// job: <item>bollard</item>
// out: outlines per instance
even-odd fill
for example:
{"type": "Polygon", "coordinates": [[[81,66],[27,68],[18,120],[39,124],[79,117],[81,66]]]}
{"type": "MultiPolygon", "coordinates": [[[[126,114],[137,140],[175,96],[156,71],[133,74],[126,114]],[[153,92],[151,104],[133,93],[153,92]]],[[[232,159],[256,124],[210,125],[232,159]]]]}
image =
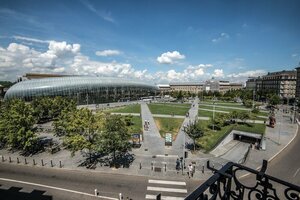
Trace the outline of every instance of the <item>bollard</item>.
{"type": "Polygon", "coordinates": [[[26,157],[24,161],[25,161],[25,164],[27,164],[27,162],[26,157]]]}
{"type": "Polygon", "coordinates": [[[202,165],[202,173],[204,173],[204,165],[202,165]]]}
{"type": "Polygon", "coordinates": [[[33,160],[33,165],[35,166],[36,165],[35,160],[34,158],[33,160]]]}
{"type": "Polygon", "coordinates": [[[97,189],[93,190],[95,191],[95,196],[99,196],[98,195],[97,189]]]}
{"type": "Polygon", "coordinates": [[[122,200],[123,198],[122,193],[119,193],[119,200],[122,200]]]}
{"type": "Polygon", "coordinates": [[[142,169],[142,165],[140,161],[140,167],[138,168],[142,169]]]}
{"type": "Polygon", "coordinates": [[[59,163],[60,168],[62,168],[62,165],[60,160],[59,163]]]}
{"type": "Polygon", "coordinates": [[[4,162],[4,156],[2,154],[1,158],[2,156],[2,162],[4,162]]]}
{"type": "Polygon", "coordinates": [[[17,156],[17,162],[19,165],[19,158],[17,156]]]}
{"type": "Polygon", "coordinates": [[[166,171],[166,163],[165,165],[165,173],[166,171]]]}
{"type": "Polygon", "coordinates": [[[50,164],[51,162],[51,167],[53,167],[53,163],[51,159],[50,164]]]}
{"type": "Polygon", "coordinates": [[[12,161],[10,156],[9,159],[10,164],[12,161]]]}
{"type": "Polygon", "coordinates": [[[42,158],[41,161],[42,166],[44,166],[44,163],[42,158]]]}
{"type": "Polygon", "coordinates": [[[153,170],[153,162],[151,162],[151,170],[153,170]]]}

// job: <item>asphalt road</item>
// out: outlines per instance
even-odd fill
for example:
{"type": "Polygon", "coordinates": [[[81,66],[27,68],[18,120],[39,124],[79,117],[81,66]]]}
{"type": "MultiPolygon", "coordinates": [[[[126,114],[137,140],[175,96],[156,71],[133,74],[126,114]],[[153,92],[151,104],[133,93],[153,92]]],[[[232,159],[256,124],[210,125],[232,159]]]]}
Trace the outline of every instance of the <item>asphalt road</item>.
{"type": "MultiPolygon", "coordinates": [[[[286,149],[285,149],[271,161],[268,164],[267,171],[266,169],[266,174],[267,174],[293,184],[300,186],[300,154],[299,156],[300,150],[300,129],[298,129],[298,132],[296,137],[295,138],[286,149]]],[[[248,186],[254,186],[256,182],[256,176],[253,175],[249,175],[242,179],[242,183],[243,183],[248,186]]],[[[286,187],[282,186],[281,184],[277,184],[273,182],[272,182],[278,193],[279,198],[282,199],[286,199],[283,195],[283,191],[286,187]]]]}
{"type": "MultiPolygon", "coordinates": [[[[1,187],[8,188],[12,186],[17,187],[23,187],[22,191],[30,192],[34,189],[45,191],[44,195],[51,195],[54,200],[85,199],[100,199],[88,195],[76,193],[68,191],[44,187],[28,185],[28,184],[12,182],[3,180],[4,179],[12,179],[20,181],[24,181],[34,183],[81,192],[83,193],[94,194],[94,189],[98,190],[100,196],[118,198],[119,193],[123,194],[124,200],[128,197],[132,199],[145,199],[145,196],[149,177],[137,176],[131,176],[111,174],[107,174],[90,171],[86,171],[58,169],[45,168],[28,166],[12,164],[0,163],[0,183],[1,187]]],[[[202,183],[195,181],[189,178],[186,182],[186,188],[189,193],[202,183]]],[[[167,180],[175,180],[170,178],[167,180]]]]}

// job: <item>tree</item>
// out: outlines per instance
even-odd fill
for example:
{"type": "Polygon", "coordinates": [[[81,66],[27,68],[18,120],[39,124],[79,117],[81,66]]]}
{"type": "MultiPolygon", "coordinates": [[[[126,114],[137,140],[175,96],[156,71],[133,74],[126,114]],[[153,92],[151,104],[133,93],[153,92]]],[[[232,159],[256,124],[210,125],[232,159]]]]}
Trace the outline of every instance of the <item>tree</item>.
{"type": "Polygon", "coordinates": [[[82,108],[74,111],[70,111],[64,110],[54,123],[55,130],[57,135],[63,136],[64,143],[63,144],[71,151],[71,155],[74,155],[76,151],[87,149],[88,151],[90,161],[91,163],[91,157],[95,150],[95,143],[99,136],[101,128],[96,118],[100,115],[94,115],[91,111],[86,108],[82,108]]]}
{"type": "Polygon", "coordinates": [[[130,135],[127,130],[126,126],[120,115],[108,115],[106,119],[104,126],[104,130],[101,133],[101,138],[98,142],[97,145],[100,150],[100,151],[105,152],[109,154],[113,153],[113,163],[115,166],[116,157],[116,153],[123,153],[127,152],[130,148],[131,144],[130,146],[129,140],[131,136],[130,135]]]}
{"type": "Polygon", "coordinates": [[[280,97],[278,95],[274,94],[269,98],[269,104],[274,106],[275,105],[279,104],[280,102],[280,97]]]}
{"type": "Polygon", "coordinates": [[[250,115],[249,112],[245,111],[241,111],[243,112],[239,112],[238,118],[241,120],[242,120],[243,124],[244,122],[245,124],[246,120],[250,119],[250,115]]]}
{"type": "Polygon", "coordinates": [[[1,142],[13,148],[20,149],[26,152],[29,152],[34,149],[37,142],[37,138],[35,132],[34,124],[36,123],[36,119],[33,115],[34,111],[31,105],[32,104],[28,104],[21,100],[17,99],[5,103],[5,104],[2,108],[1,116],[0,121],[0,138],[1,142]]]}
{"type": "Polygon", "coordinates": [[[194,152],[196,149],[196,139],[197,139],[203,136],[204,132],[202,128],[199,123],[198,124],[196,120],[195,119],[194,123],[188,125],[184,130],[184,131],[188,136],[192,138],[194,145],[194,152]]]}

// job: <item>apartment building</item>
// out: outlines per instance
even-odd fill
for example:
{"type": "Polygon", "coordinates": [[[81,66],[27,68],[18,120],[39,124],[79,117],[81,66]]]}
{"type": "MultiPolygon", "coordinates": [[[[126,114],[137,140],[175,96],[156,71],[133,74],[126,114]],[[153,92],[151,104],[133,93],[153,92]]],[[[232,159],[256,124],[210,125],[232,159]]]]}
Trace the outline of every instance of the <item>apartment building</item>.
{"type": "Polygon", "coordinates": [[[246,84],[246,88],[249,89],[266,93],[272,92],[278,95],[282,98],[294,98],[296,93],[296,86],[297,72],[294,70],[285,70],[281,71],[275,72],[270,73],[270,71],[268,74],[261,77],[252,77],[247,80],[246,84]]]}

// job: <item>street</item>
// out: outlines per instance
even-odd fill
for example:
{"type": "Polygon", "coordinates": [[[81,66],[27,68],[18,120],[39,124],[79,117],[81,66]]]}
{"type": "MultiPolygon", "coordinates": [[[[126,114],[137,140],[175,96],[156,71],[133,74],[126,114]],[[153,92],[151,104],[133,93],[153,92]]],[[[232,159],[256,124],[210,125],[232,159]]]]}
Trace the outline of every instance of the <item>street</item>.
{"type": "MultiPolygon", "coordinates": [[[[9,164],[0,163],[0,183],[1,187],[8,188],[12,186],[17,187],[23,187],[22,191],[30,192],[35,189],[46,191],[45,195],[51,195],[54,200],[63,199],[100,199],[95,197],[89,196],[83,193],[94,194],[96,188],[100,196],[108,197],[117,199],[121,192],[125,200],[128,197],[132,199],[145,199],[147,193],[149,198],[150,196],[159,194],[159,188],[155,187],[149,187],[149,179],[156,179],[142,176],[131,176],[99,173],[99,172],[74,170],[56,169],[33,167],[21,165],[9,164]],[[8,181],[4,181],[3,179],[10,179],[45,185],[63,189],[53,189],[48,187],[36,186],[8,181]],[[78,191],[77,193],[71,192],[65,190],[71,190],[78,191]],[[153,189],[157,189],[149,192],[147,189],[153,189]]],[[[182,177],[181,179],[172,181],[185,182],[186,182],[186,187],[187,193],[181,194],[182,198],[183,197],[192,191],[201,184],[199,181],[195,181],[191,179],[185,181],[182,177]]],[[[166,184],[162,184],[166,187],[170,188],[166,184]]],[[[169,194],[167,190],[163,193],[169,194]]],[[[108,198],[99,198],[102,199],[110,199],[108,198]]]]}

